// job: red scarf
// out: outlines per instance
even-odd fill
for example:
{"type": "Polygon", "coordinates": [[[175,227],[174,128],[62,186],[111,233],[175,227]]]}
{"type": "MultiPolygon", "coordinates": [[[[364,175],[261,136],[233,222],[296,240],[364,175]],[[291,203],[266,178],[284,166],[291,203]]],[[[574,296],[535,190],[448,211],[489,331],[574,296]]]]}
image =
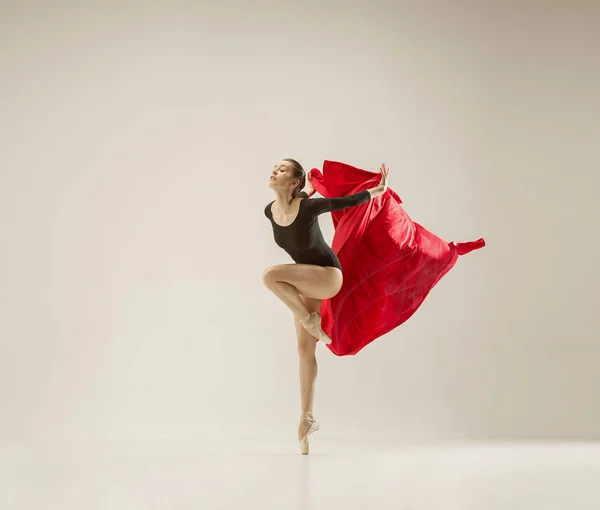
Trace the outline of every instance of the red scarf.
{"type": "MultiPolygon", "coordinates": [[[[402,200],[389,188],[384,194],[364,204],[331,213],[335,230],[332,247],[339,259],[344,273],[344,282],[341,290],[334,298],[323,301],[321,306],[322,328],[332,339],[329,349],[338,356],[354,355],[371,342],[403,323],[414,314],[433,287],[455,264],[459,256],[486,246],[483,239],[466,243],[448,243],[411,220],[401,206],[402,200]]],[[[345,196],[378,186],[382,174],[362,170],[340,162],[324,161],[323,172],[315,168],[311,170],[313,188],[325,197],[345,196]]]]}

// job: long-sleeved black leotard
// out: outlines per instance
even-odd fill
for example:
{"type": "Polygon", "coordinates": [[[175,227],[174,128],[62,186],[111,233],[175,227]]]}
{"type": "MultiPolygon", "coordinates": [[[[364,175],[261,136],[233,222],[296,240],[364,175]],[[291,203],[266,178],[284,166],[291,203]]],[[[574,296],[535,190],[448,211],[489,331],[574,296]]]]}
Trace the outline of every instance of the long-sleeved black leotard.
{"type": "Polygon", "coordinates": [[[323,213],[360,205],[370,200],[370,192],[366,190],[355,194],[343,197],[310,199],[304,191],[298,195],[304,198],[300,203],[297,217],[289,226],[280,226],[273,219],[271,207],[274,201],[265,206],[265,215],[271,222],[273,229],[275,242],[289,254],[296,263],[310,264],[324,266],[332,266],[341,269],[340,262],[334,252],[324,239],[318,223],[318,216],[323,213]]]}

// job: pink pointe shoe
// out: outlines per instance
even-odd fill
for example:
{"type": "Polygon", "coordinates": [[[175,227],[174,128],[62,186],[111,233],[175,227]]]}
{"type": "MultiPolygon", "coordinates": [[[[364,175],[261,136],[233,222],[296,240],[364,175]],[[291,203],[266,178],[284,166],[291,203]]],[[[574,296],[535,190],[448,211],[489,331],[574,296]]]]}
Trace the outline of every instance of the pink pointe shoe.
{"type": "Polygon", "coordinates": [[[309,452],[309,435],[315,432],[319,429],[319,423],[315,420],[313,420],[309,428],[306,433],[299,441],[302,455],[307,455],[309,452]]]}
{"type": "Polygon", "coordinates": [[[326,344],[332,344],[332,339],[325,333],[321,327],[321,316],[319,312],[312,312],[306,322],[300,321],[306,331],[314,337],[320,341],[326,344]]]}

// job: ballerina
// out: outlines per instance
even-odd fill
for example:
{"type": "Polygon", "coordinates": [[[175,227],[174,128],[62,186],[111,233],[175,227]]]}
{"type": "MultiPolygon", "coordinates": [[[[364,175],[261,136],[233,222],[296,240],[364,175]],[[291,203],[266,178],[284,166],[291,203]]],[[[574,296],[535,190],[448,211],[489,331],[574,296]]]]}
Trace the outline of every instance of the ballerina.
{"type": "Polygon", "coordinates": [[[309,198],[315,192],[309,175],[307,192],[302,191],[306,182],[306,172],[296,160],[284,159],[274,166],[270,176],[269,185],[276,195],[276,199],[265,207],[265,215],[271,222],[276,243],[288,253],[295,263],[272,266],[264,271],[263,282],[293,313],[297,336],[300,368],[301,402],[302,413],[298,433],[302,454],[308,454],[308,436],[317,430],[319,425],[314,418],[313,407],[317,365],[315,354],[316,340],[329,345],[332,341],[322,328],[320,309],[322,301],[333,298],[343,286],[343,271],[338,257],[324,239],[318,223],[318,216],[324,213],[359,206],[384,193],[388,188],[389,168],[382,164],[380,169],[381,179],[378,186],[347,196],[330,198],[309,198]]]}

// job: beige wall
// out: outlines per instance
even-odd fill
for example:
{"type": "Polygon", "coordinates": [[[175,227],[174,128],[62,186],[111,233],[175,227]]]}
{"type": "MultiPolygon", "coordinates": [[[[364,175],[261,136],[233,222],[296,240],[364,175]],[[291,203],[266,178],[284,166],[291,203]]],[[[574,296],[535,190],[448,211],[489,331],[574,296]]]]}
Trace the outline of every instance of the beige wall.
{"type": "MultiPolygon", "coordinates": [[[[599,132],[598,7],[580,2],[416,2],[306,3],[290,7],[277,2],[203,7],[200,2],[91,2],[88,6],[34,2],[3,4],[0,19],[0,138],[2,235],[0,397],[0,438],[6,442],[66,438],[102,440],[168,438],[196,440],[219,434],[293,435],[300,411],[294,329],[290,312],[261,285],[264,267],[291,261],[274,243],[262,208],[273,198],[266,179],[273,164],[282,157],[294,157],[310,168],[332,158],[375,170],[383,160],[391,166],[390,186],[399,193],[413,219],[450,241],[486,237],[487,248],[462,258],[408,323],[378,340],[354,358],[336,358],[320,344],[316,410],[324,434],[392,435],[400,439],[597,437],[600,431],[598,302],[599,132]]],[[[320,220],[327,240],[334,234],[329,216],[320,220]]]]}

